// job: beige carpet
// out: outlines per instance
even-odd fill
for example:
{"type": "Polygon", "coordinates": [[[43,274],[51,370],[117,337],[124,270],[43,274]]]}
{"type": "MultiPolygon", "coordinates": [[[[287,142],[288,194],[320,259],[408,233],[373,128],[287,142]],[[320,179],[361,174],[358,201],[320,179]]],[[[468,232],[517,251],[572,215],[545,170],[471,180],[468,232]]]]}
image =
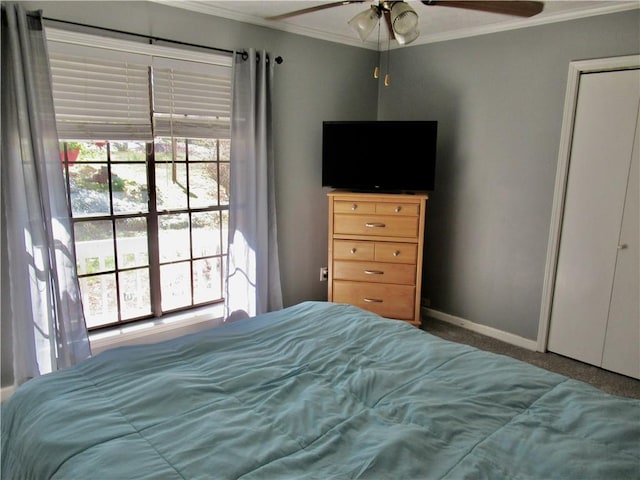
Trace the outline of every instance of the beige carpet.
{"type": "Polygon", "coordinates": [[[443,321],[428,317],[423,319],[422,329],[444,339],[473,346],[477,348],[509,356],[535,365],[542,368],[591,384],[604,391],[616,395],[640,399],[640,380],[621,375],[559,355],[549,352],[544,353],[532,351],[515,346],[443,321]]]}

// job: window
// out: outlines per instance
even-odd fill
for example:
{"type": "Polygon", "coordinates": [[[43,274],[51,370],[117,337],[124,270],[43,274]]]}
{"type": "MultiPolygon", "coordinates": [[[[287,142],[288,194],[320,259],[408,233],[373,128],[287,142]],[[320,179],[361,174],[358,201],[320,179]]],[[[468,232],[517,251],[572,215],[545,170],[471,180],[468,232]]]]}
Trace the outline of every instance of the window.
{"type": "Polygon", "coordinates": [[[75,239],[77,266],[87,325],[90,330],[114,326],[175,311],[223,301],[227,248],[231,89],[231,59],[227,56],[197,54],[139,44],[109,40],[109,48],[88,47],[86,35],[52,34],[48,32],[55,111],[75,239]]]}

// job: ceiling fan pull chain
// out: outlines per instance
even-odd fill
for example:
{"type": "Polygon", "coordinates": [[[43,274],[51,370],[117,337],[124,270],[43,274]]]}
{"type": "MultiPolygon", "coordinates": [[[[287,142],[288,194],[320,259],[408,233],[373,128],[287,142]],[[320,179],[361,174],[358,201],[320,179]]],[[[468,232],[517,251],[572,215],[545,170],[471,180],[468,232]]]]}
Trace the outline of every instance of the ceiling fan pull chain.
{"type": "Polygon", "coordinates": [[[387,73],[385,74],[384,81],[384,86],[387,87],[390,85],[390,72],[389,74],[390,68],[390,41],[391,39],[389,35],[387,45],[387,73]]]}
{"type": "MultiPolygon", "coordinates": [[[[378,79],[380,75],[380,68],[377,64],[374,70],[373,77],[374,79],[378,79]]],[[[378,53],[380,50],[380,32],[381,28],[380,26],[380,22],[378,22],[378,39],[377,43],[378,49],[378,53]]],[[[379,64],[380,57],[379,55],[378,58],[378,62],[379,64]]]]}

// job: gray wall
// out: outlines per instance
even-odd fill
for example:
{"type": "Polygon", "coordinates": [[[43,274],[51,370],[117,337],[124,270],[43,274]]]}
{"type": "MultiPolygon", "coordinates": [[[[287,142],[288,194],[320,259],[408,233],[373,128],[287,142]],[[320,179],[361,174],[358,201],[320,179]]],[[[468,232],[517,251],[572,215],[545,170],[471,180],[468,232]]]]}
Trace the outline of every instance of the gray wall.
{"type": "Polygon", "coordinates": [[[639,53],[639,10],[464,39],[392,50],[392,85],[386,88],[370,77],[378,55],[370,51],[144,2],[44,2],[24,2],[27,6],[43,10],[45,16],[218,47],[266,49],[286,60],[277,69],[273,110],[279,238],[284,301],[287,306],[308,299],[326,299],[326,283],[319,282],[319,268],[327,263],[327,201],[321,183],[321,120],[366,119],[435,119],[440,122],[439,153],[436,188],[428,205],[424,296],[438,310],[528,338],[536,339],[567,71],[570,60],[639,53]]]}
{"type": "Polygon", "coordinates": [[[423,297],[429,299],[432,307],[443,312],[535,340],[537,334],[568,67],[570,61],[640,53],[640,11],[626,12],[390,51],[393,83],[380,91],[379,117],[383,119],[435,119],[440,121],[436,186],[428,205],[426,232],[423,297]]]}

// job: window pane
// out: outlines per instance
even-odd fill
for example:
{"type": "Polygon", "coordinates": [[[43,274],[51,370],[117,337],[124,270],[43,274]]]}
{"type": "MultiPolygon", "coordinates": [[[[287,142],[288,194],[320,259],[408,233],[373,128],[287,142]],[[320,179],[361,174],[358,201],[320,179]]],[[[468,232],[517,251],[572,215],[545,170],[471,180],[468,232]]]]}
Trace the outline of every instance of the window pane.
{"type": "Polygon", "coordinates": [[[187,188],[186,163],[170,163],[156,163],[156,183],[157,209],[160,211],[182,209],[187,209],[187,188]]]}
{"type": "Polygon", "coordinates": [[[217,142],[213,139],[191,139],[188,144],[189,160],[192,161],[215,161],[217,157],[216,149],[217,151],[217,142]]]}
{"type": "Polygon", "coordinates": [[[219,171],[218,184],[220,191],[220,205],[229,205],[229,196],[230,172],[230,164],[225,162],[219,164],[219,171]]]}
{"type": "Polygon", "coordinates": [[[175,264],[165,265],[160,267],[161,278],[162,309],[166,311],[182,307],[191,305],[191,278],[189,261],[175,264]]]}
{"type": "Polygon", "coordinates": [[[83,302],[83,307],[87,328],[98,326],[109,323],[116,322],[118,319],[117,313],[116,290],[115,274],[105,274],[96,276],[81,278],[79,280],[83,302]]]}
{"type": "Polygon", "coordinates": [[[220,258],[214,259],[195,260],[193,264],[194,303],[202,303],[220,299],[222,298],[221,265],[220,258]]]}
{"type": "Polygon", "coordinates": [[[220,139],[219,141],[218,139],[219,145],[219,153],[220,157],[219,160],[230,161],[231,141],[230,139],[220,139]]]}
{"type": "Polygon", "coordinates": [[[148,211],[147,185],[146,168],[146,164],[113,164],[111,172],[111,178],[113,197],[113,203],[114,213],[144,213],[148,211]]]}
{"type": "Polygon", "coordinates": [[[190,208],[202,208],[210,206],[214,206],[218,204],[217,193],[218,176],[216,163],[197,163],[189,165],[190,208]]]}
{"type": "Polygon", "coordinates": [[[172,161],[172,146],[170,138],[155,138],[154,142],[154,146],[155,162],[163,162],[172,161]]]}
{"type": "Polygon", "coordinates": [[[186,259],[190,258],[189,220],[188,214],[171,214],[159,216],[159,238],[160,262],[167,262],[186,259]]]}
{"type": "Polygon", "coordinates": [[[83,222],[77,222],[74,226],[76,253],[77,270],[80,275],[87,274],[91,274],[113,270],[115,267],[112,224],[110,220],[101,220],[103,221],[83,222]]]}
{"type": "Polygon", "coordinates": [[[150,302],[150,289],[149,272],[148,268],[144,268],[119,273],[119,281],[121,300],[121,316],[123,320],[147,315],[151,313],[150,302]]]}
{"type": "Polygon", "coordinates": [[[146,146],[145,142],[133,141],[125,141],[119,142],[115,141],[110,143],[110,153],[112,161],[123,162],[146,162],[146,146]]]}
{"type": "Polygon", "coordinates": [[[223,255],[227,255],[228,251],[228,220],[229,214],[228,210],[226,210],[221,212],[222,230],[222,240],[223,244],[222,253],[223,255]]]}
{"type": "Polygon", "coordinates": [[[119,268],[128,268],[142,266],[147,266],[149,261],[148,249],[147,226],[146,218],[142,217],[116,219],[117,250],[118,252],[118,262],[119,268]]]}
{"type": "Polygon", "coordinates": [[[186,140],[183,138],[177,138],[173,139],[166,137],[157,137],[154,141],[155,157],[156,162],[186,161],[186,140]]]}
{"type": "Polygon", "coordinates": [[[192,226],[193,258],[215,255],[221,253],[219,222],[219,212],[197,212],[192,214],[192,226]]]}
{"type": "Polygon", "coordinates": [[[74,217],[79,217],[91,215],[105,215],[110,213],[109,188],[109,179],[107,165],[94,163],[89,164],[75,163],[69,166],[69,178],[71,201],[72,213],[74,217]]]}
{"type": "Polygon", "coordinates": [[[65,161],[72,165],[78,162],[107,162],[107,155],[106,142],[64,140],[59,143],[60,147],[60,157],[63,162],[65,161]]]}
{"type": "Polygon", "coordinates": [[[106,162],[108,158],[107,142],[103,141],[83,141],[80,149],[80,153],[77,159],[78,162],[106,162]]]}

